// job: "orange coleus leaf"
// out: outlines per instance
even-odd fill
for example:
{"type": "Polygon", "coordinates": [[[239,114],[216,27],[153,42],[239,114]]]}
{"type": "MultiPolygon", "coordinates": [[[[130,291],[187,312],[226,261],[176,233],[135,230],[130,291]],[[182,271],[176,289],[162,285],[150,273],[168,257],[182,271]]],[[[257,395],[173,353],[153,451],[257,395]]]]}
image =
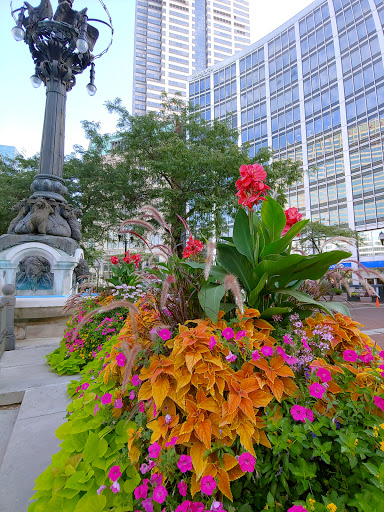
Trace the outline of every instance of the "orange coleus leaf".
{"type": "Polygon", "coordinates": [[[254,321],[254,324],[257,328],[262,329],[274,330],[274,327],[269,323],[265,320],[259,318],[254,321]]]}
{"type": "Polygon", "coordinates": [[[267,383],[269,387],[276,399],[280,402],[281,402],[282,397],[284,390],[284,385],[282,381],[278,378],[276,378],[273,383],[269,382],[267,383]]]}
{"type": "Polygon", "coordinates": [[[240,409],[248,419],[250,419],[252,423],[255,423],[256,419],[255,418],[255,414],[253,409],[253,405],[252,401],[248,398],[243,397],[241,400],[239,407],[240,409]]]}
{"type": "Polygon", "coordinates": [[[194,428],[195,434],[198,438],[199,440],[203,442],[207,449],[211,449],[211,423],[209,419],[204,419],[204,420],[200,422],[200,421],[195,424],[194,428]]]}
{"type": "Polygon", "coordinates": [[[200,352],[189,351],[185,356],[185,360],[188,370],[188,371],[192,373],[192,370],[196,363],[201,360],[202,356],[200,352]]]}
{"type": "Polygon", "coordinates": [[[231,501],[233,501],[233,497],[231,492],[230,485],[229,477],[227,473],[224,469],[220,468],[219,468],[217,473],[218,479],[218,487],[221,492],[231,501]]]}
{"type": "Polygon", "coordinates": [[[200,483],[200,478],[199,481],[196,477],[196,473],[194,472],[192,472],[191,483],[191,494],[193,498],[195,494],[200,491],[201,484],[200,483]]]}
{"type": "Polygon", "coordinates": [[[150,382],[151,381],[146,381],[141,385],[140,390],[138,396],[138,400],[140,401],[144,401],[149,399],[152,398],[152,386],[150,382]]]}
{"type": "Polygon", "coordinates": [[[276,376],[276,372],[272,369],[270,367],[268,363],[265,359],[261,359],[256,361],[252,361],[252,365],[253,364],[264,372],[268,380],[272,381],[273,382],[276,376]]]}
{"type": "Polygon", "coordinates": [[[188,384],[189,384],[191,379],[191,375],[187,370],[183,371],[181,376],[177,377],[177,386],[176,390],[177,392],[182,388],[188,384]]]}
{"type": "Polygon", "coordinates": [[[297,393],[298,389],[298,387],[294,381],[294,380],[288,377],[282,377],[281,380],[283,382],[284,386],[284,394],[288,396],[293,396],[297,393]]]}
{"type": "Polygon", "coordinates": [[[271,367],[275,372],[277,375],[285,377],[294,377],[294,373],[290,367],[286,365],[285,364],[284,360],[279,356],[275,357],[271,360],[271,367]]]}
{"type": "Polygon", "coordinates": [[[254,433],[255,429],[250,422],[246,421],[241,423],[240,423],[236,429],[236,432],[239,436],[241,445],[247,450],[254,455],[255,455],[253,444],[251,440],[254,433]]]}
{"type": "Polygon", "coordinates": [[[229,454],[224,454],[223,457],[223,461],[224,469],[227,471],[238,465],[238,463],[237,459],[233,456],[229,454]]]}
{"type": "Polygon", "coordinates": [[[356,375],[359,373],[359,369],[358,371],[356,368],[349,364],[346,364],[342,363],[342,366],[346,368],[356,375]]]}
{"type": "Polygon", "coordinates": [[[201,477],[207,465],[207,459],[204,460],[203,458],[206,448],[204,444],[199,440],[195,438],[195,439],[192,443],[190,450],[190,454],[192,461],[193,466],[195,470],[197,478],[201,477]]]}
{"type": "Polygon", "coordinates": [[[272,448],[271,444],[266,434],[263,430],[259,430],[259,437],[260,435],[259,443],[268,448],[272,448]]]}
{"type": "Polygon", "coordinates": [[[170,384],[168,378],[164,376],[157,378],[157,379],[152,387],[152,392],[154,400],[156,404],[157,408],[160,408],[170,388],[170,384]]]}
{"type": "Polygon", "coordinates": [[[239,465],[231,469],[227,471],[227,472],[229,479],[231,482],[237,479],[242,477],[245,474],[241,469],[239,465]]]}
{"type": "Polygon", "coordinates": [[[262,390],[256,390],[248,395],[249,397],[252,401],[254,407],[258,408],[267,406],[273,398],[273,396],[269,393],[262,390]]]}

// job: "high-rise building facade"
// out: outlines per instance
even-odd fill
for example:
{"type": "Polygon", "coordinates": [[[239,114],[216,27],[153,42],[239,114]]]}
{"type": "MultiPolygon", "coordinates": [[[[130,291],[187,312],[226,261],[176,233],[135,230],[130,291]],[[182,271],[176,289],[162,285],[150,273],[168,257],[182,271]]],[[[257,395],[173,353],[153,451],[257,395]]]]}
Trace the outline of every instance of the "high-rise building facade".
{"type": "Polygon", "coordinates": [[[249,17],[249,0],[136,0],[133,96],[133,113],[139,114],[160,109],[162,91],[172,94],[179,93],[186,97],[187,80],[190,75],[204,70],[247,46],[250,42],[249,17]]]}
{"type": "Polygon", "coordinates": [[[202,74],[190,77],[189,98],[194,105],[199,105],[205,118],[224,119],[229,113],[240,132],[239,143],[249,141],[251,145],[251,157],[260,147],[267,146],[274,148],[275,158],[303,161],[304,178],[287,192],[289,206],[297,207],[308,218],[328,224],[348,223],[351,228],[362,232],[367,241],[360,249],[360,258],[373,266],[384,266],[384,248],[377,237],[384,227],[384,180],[383,157],[384,123],[384,34],[384,0],[316,0],[296,16],[264,38],[202,74]]]}

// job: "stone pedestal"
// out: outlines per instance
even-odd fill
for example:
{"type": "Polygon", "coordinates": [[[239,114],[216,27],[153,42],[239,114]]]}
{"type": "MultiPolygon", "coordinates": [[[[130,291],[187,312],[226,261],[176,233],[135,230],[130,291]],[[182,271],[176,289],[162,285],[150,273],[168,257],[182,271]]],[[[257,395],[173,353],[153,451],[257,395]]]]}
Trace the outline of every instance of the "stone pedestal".
{"type": "Polygon", "coordinates": [[[83,252],[77,242],[69,238],[44,235],[24,235],[24,236],[9,234],[0,237],[0,288],[5,284],[13,284],[16,288],[16,296],[36,297],[63,296],[67,297],[73,293],[74,275],[74,270],[83,256],[83,252]],[[13,239],[17,237],[17,245],[13,239]]]}

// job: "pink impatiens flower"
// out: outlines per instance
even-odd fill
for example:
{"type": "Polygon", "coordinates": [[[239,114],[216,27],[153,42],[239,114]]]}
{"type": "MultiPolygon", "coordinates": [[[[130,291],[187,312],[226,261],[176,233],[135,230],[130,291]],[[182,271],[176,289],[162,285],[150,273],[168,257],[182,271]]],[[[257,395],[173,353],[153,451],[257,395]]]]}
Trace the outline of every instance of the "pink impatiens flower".
{"type": "Polygon", "coordinates": [[[106,393],[100,398],[101,402],[103,405],[107,405],[107,404],[111,403],[112,399],[112,395],[110,393],[106,393]]]}
{"type": "Polygon", "coordinates": [[[325,387],[318,383],[314,383],[309,386],[309,391],[311,396],[315,398],[321,399],[323,396],[326,390],[325,387]]]}
{"type": "Polygon", "coordinates": [[[217,485],[215,480],[214,479],[211,475],[208,475],[201,478],[201,492],[207,494],[208,496],[212,495],[212,494],[215,489],[217,485]]]}
{"type": "Polygon", "coordinates": [[[158,457],[161,450],[161,445],[160,447],[159,443],[155,442],[149,446],[149,456],[150,458],[154,458],[156,459],[158,457]]]}
{"type": "Polygon", "coordinates": [[[136,386],[140,385],[141,381],[141,379],[137,376],[139,375],[134,375],[131,380],[132,385],[135,386],[136,386]]]}
{"type": "Polygon", "coordinates": [[[384,400],[383,398],[378,396],[374,396],[374,402],[377,407],[384,411],[384,400]]]}
{"type": "Polygon", "coordinates": [[[229,340],[234,337],[234,330],[232,328],[228,327],[224,329],[223,329],[222,333],[221,333],[223,337],[227,340],[229,340]]]}
{"type": "Polygon", "coordinates": [[[321,367],[319,368],[318,369],[316,375],[318,376],[323,383],[328,382],[332,380],[331,372],[327,369],[321,367]]]}
{"type": "Polygon", "coordinates": [[[183,473],[192,470],[192,460],[191,456],[185,455],[181,455],[177,464],[178,469],[183,473]]]}
{"type": "Polygon", "coordinates": [[[168,329],[164,329],[166,328],[159,330],[158,334],[164,342],[170,339],[171,337],[171,331],[168,329]]]}
{"type": "Polygon", "coordinates": [[[261,349],[261,353],[266,357],[272,356],[274,351],[273,348],[265,345],[261,349]]]}
{"type": "Polygon", "coordinates": [[[237,357],[237,355],[233,354],[230,350],[229,353],[226,357],[225,359],[229,362],[233,362],[236,361],[237,357]]]}
{"type": "Polygon", "coordinates": [[[209,349],[212,350],[216,344],[217,342],[214,336],[211,336],[209,343],[209,349]]]}
{"type": "Polygon", "coordinates": [[[241,454],[238,460],[240,467],[243,472],[248,472],[252,473],[254,471],[255,463],[256,459],[255,458],[251,453],[247,452],[241,454]]]}
{"type": "Polygon", "coordinates": [[[345,350],[343,353],[343,358],[345,361],[354,362],[356,361],[358,356],[356,352],[353,350],[345,350]]]}
{"type": "Polygon", "coordinates": [[[123,367],[125,364],[126,360],[126,356],[122,353],[118,353],[116,357],[116,363],[121,367],[123,367]]]}
{"type": "Polygon", "coordinates": [[[177,485],[179,492],[179,494],[184,497],[187,495],[187,491],[188,487],[186,483],[185,483],[183,479],[180,483],[179,481],[177,485]]]}
{"type": "Polygon", "coordinates": [[[117,399],[116,399],[114,404],[114,408],[119,409],[123,407],[123,401],[119,398],[117,399]]]}
{"type": "Polygon", "coordinates": [[[114,465],[116,466],[112,466],[108,474],[108,477],[114,482],[118,480],[118,479],[121,475],[120,466],[118,465],[114,465]]]}
{"type": "Polygon", "coordinates": [[[154,489],[153,494],[153,500],[157,502],[158,503],[162,504],[165,500],[168,494],[168,493],[165,487],[161,485],[160,485],[154,489]]]}

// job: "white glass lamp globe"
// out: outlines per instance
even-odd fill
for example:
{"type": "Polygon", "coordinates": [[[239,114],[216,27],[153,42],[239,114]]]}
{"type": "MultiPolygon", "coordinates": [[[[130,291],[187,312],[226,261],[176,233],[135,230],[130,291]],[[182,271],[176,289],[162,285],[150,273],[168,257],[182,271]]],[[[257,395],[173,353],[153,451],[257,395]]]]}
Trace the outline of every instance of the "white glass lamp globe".
{"type": "Polygon", "coordinates": [[[78,38],[76,44],[76,46],[79,52],[80,53],[82,54],[87,52],[89,47],[87,40],[83,38],[78,38]]]}
{"type": "Polygon", "coordinates": [[[16,41],[20,41],[24,40],[25,32],[23,28],[21,27],[15,26],[12,30],[12,34],[14,38],[16,41]]]}
{"type": "Polygon", "coordinates": [[[35,88],[39,88],[41,86],[42,82],[42,80],[36,75],[32,75],[30,78],[32,86],[35,88]]]}
{"type": "Polygon", "coordinates": [[[90,96],[94,96],[96,94],[97,90],[96,86],[94,84],[90,83],[86,86],[87,91],[90,96]]]}

